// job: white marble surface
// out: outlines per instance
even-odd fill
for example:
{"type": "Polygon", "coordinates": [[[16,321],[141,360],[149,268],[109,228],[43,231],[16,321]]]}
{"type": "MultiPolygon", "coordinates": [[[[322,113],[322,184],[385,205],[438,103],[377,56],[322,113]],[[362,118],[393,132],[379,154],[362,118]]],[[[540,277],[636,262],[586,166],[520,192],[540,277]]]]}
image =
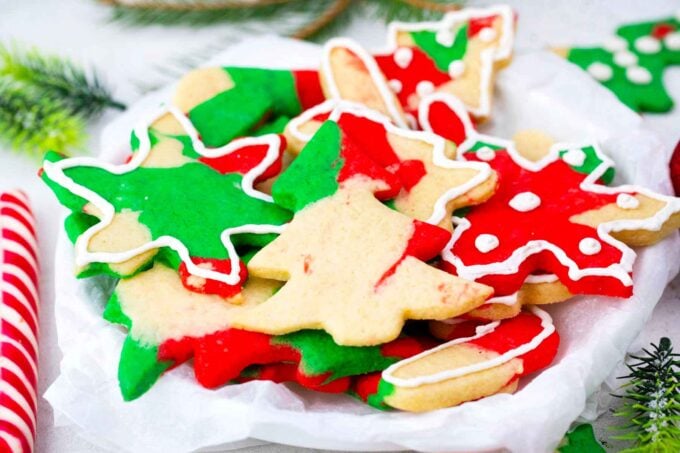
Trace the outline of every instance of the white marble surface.
{"type": "MultiPolygon", "coordinates": [[[[119,98],[132,104],[139,95],[137,88],[140,81],[147,81],[155,67],[180,53],[225,41],[225,26],[221,25],[196,29],[153,26],[141,28],[126,27],[109,21],[107,8],[89,0],[0,0],[0,42],[7,43],[14,41],[37,45],[42,49],[68,55],[79,61],[96,64],[119,98]]],[[[598,42],[608,36],[617,24],[642,18],[653,18],[668,15],[679,6],[677,0],[642,2],[634,0],[619,0],[615,11],[607,0],[576,0],[562,3],[546,0],[509,1],[520,13],[517,51],[561,44],[598,42]]],[[[21,187],[31,195],[36,212],[42,249],[41,375],[40,380],[41,393],[56,378],[60,358],[54,325],[52,267],[56,231],[59,227],[58,207],[52,195],[41,185],[36,176],[37,162],[1,149],[0,154],[0,188],[21,187]]],[[[53,453],[59,452],[80,453],[101,451],[69,428],[54,427],[52,413],[48,404],[41,400],[39,411],[39,432],[37,451],[53,453]]],[[[638,347],[665,335],[669,336],[680,346],[680,279],[676,278],[669,286],[647,327],[636,343],[638,347]]],[[[650,128],[656,130],[669,147],[680,138],[680,108],[672,114],[647,116],[650,128]]],[[[346,32],[368,46],[382,45],[384,27],[368,20],[362,20],[351,25],[346,32]]],[[[666,82],[673,97],[680,102],[680,69],[667,70],[666,82]]],[[[96,143],[102,126],[114,116],[116,112],[110,112],[90,128],[92,138],[90,144],[96,143]]],[[[269,445],[250,449],[255,452],[296,451],[300,449],[269,445]]],[[[595,424],[601,433],[611,422],[611,417],[604,415],[595,424]]],[[[487,4],[492,2],[468,1],[468,4],[487,4]]]]}

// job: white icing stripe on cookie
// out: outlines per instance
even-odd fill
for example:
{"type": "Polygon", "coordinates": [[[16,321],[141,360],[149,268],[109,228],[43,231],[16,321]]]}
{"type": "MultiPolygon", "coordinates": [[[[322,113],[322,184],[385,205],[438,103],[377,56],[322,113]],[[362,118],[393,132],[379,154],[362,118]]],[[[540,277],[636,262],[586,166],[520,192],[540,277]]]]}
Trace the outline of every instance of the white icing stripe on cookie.
{"type": "Polygon", "coordinates": [[[493,368],[499,366],[536,349],[546,339],[556,331],[549,313],[535,306],[531,306],[529,310],[541,319],[541,326],[542,330],[527,343],[512,349],[489,360],[458,368],[427,375],[410,378],[401,378],[394,376],[395,372],[404,366],[456,345],[468,342],[485,336],[491,333],[500,325],[501,321],[496,321],[477,327],[475,335],[470,337],[458,338],[393,364],[382,372],[382,379],[398,387],[407,388],[415,388],[424,385],[437,383],[493,368]]]}
{"type": "MultiPolygon", "coordinates": [[[[103,214],[101,221],[86,231],[76,240],[76,262],[80,267],[94,262],[121,263],[150,250],[166,247],[175,250],[186,265],[189,273],[198,277],[219,281],[231,285],[237,284],[240,280],[239,272],[240,268],[239,259],[231,243],[224,243],[225,247],[230,253],[231,271],[227,274],[200,267],[193,262],[185,245],[174,237],[163,236],[143,245],[124,252],[88,252],[88,246],[93,236],[108,226],[113,220],[115,213],[114,207],[95,192],[77,184],[64,174],[64,170],[79,166],[99,168],[113,174],[120,175],[136,169],[147,157],[151,149],[148,126],[168,112],[179,121],[191,139],[195,150],[199,155],[211,158],[225,156],[245,146],[260,145],[268,145],[267,154],[262,161],[243,176],[242,189],[247,195],[272,203],[272,197],[255,189],[254,182],[278,157],[281,139],[277,134],[270,134],[259,137],[249,137],[236,139],[224,146],[217,148],[206,148],[189,119],[175,106],[159,108],[149,121],[140,123],[135,129],[135,134],[139,140],[139,148],[128,163],[117,165],[102,162],[96,158],[80,157],[67,159],[56,162],[45,162],[43,169],[49,178],[72,193],[93,203],[103,214]]],[[[246,225],[251,229],[239,231],[243,233],[262,234],[279,231],[283,227],[275,225],[246,225]]],[[[230,230],[225,230],[221,238],[229,238],[225,233],[230,230]]]]}
{"type": "Polygon", "coordinates": [[[471,169],[477,171],[476,175],[463,184],[452,188],[447,191],[438,198],[433,207],[432,213],[427,222],[436,225],[445,218],[447,211],[446,207],[448,202],[462,195],[485,182],[494,174],[488,164],[480,162],[466,162],[450,159],[445,155],[446,141],[434,133],[429,132],[398,128],[385,116],[360,104],[347,101],[328,100],[304,112],[289,123],[289,133],[299,140],[305,142],[309,141],[314,135],[302,132],[301,127],[318,115],[325,113],[330,113],[329,120],[337,121],[345,113],[356,116],[363,117],[382,124],[388,132],[407,138],[426,142],[432,146],[433,164],[443,168],[471,169]]]}
{"type": "Polygon", "coordinates": [[[525,279],[525,283],[535,284],[544,283],[550,283],[555,282],[559,280],[556,274],[531,274],[525,279]]]}
{"type": "Polygon", "coordinates": [[[331,98],[338,100],[342,99],[338,86],[336,82],[330,62],[330,55],[333,49],[340,47],[348,49],[356,56],[360,59],[368,70],[371,77],[393,122],[401,127],[408,128],[399,105],[398,100],[388,85],[382,72],[373,57],[354,41],[346,38],[335,38],[330,40],[325,44],[324,49],[321,66],[321,71],[326,81],[331,98]]]}
{"type": "Polygon", "coordinates": [[[603,194],[614,195],[622,193],[638,193],[663,202],[665,206],[649,218],[616,220],[599,224],[596,230],[601,241],[619,249],[622,257],[619,263],[608,266],[580,269],[576,263],[567,256],[565,252],[555,245],[543,240],[531,241],[514,251],[511,256],[502,262],[468,266],[451,252],[451,248],[470,225],[464,218],[453,218],[454,222],[457,226],[449,243],[442,253],[442,258],[456,267],[458,276],[474,281],[486,275],[505,275],[517,272],[520,266],[529,256],[545,251],[551,251],[563,266],[568,268],[569,278],[575,281],[587,276],[604,276],[616,278],[625,286],[632,286],[633,282],[630,275],[636,255],[634,251],[626,245],[612,237],[610,233],[627,230],[638,230],[659,231],[667,220],[674,214],[680,211],[680,199],[655,193],[643,187],[634,185],[622,185],[615,188],[596,183],[609,168],[613,167],[613,161],[603,153],[596,144],[588,143],[580,145],[561,143],[554,144],[546,156],[538,161],[532,161],[522,156],[515,147],[513,142],[478,133],[474,128],[461,102],[453,96],[439,92],[420,105],[419,114],[420,123],[424,130],[433,131],[429,119],[429,109],[433,101],[445,102],[450,109],[455,112],[462,122],[466,131],[466,139],[458,148],[458,159],[464,159],[464,154],[479,142],[487,143],[504,148],[517,164],[530,171],[537,172],[559,159],[560,152],[577,148],[592,147],[601,161],[600,165],[587,175],[580,185],[582,190],[603,194]]]}

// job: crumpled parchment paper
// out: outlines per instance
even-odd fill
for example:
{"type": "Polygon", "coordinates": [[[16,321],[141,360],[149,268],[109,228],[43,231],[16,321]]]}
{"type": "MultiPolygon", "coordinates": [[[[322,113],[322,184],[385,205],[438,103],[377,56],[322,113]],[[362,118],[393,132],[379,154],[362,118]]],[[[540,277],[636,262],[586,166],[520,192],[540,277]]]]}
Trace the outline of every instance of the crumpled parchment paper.
{"type": "MultiPolygon", "coordinates": [[[[635,295],[627,300],[598,297],[582,297],[548,308],[563,339],[558,356],[550,368],[524,381],[515,395],[498,395],[452,408],[421,414],[377,411],[347,396],[314,394],[292,386],[259,381],[207,391],[194,381],[191,367],[184,365],[166,374],[145,396],[129,404],[122,401],[117,384],[117,364],[124,333],[101,319],[102,310],[113,283],[105,279],[76,280],[73,276],[73,248],[62,233],[56,254],[56,314],[60,348],[64,354],[60,375],[45,394],[61,423],[75,424],[93,443],[117,451],[166,453],[239,448],[263,440],[307,447],[369,451],[412,449],[428,451],[488,451],[545,452],[554,449],[573,420],[585,409],[586,401],[619,362],[650,315],[669,279],[677,272],[680,241],[677,234],[639,253],[635,268],[635,295]]],[[[604,150],[617,162],[617,182],[637,183],[669,193],[667,154],[654,134],[643,129],[642,118],[618,103],[614,96],[591,80],[587,74],[550,53],[539,52],[516,56],[511,66],[500,74],[493,120],[483,131],[508,136],[518,129],[539,128],[564,141],[598,140],[604,150]]],[[[316,67],[321,52],[317,46],[274,37],[261,37],[237,45],[207,64],[255,65],[273,67],[316,67]]],[[[173,87],[168,87],[142,100],[109,127],[103,137],[102,158],[121,161],[133,125],[161,101],[168,99],[173,87]]]]}

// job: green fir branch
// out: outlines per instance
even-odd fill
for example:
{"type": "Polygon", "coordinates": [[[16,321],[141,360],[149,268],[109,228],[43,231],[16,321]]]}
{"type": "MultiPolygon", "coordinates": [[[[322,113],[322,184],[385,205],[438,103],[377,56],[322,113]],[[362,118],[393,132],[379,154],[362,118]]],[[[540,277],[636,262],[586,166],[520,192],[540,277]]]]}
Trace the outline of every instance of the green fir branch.
{"type": "Polygon", "coordinates": [[[0,77],[0,140],[6,143],[15,150],[22,151],[38,156],[47,150],[66,152],[79,146],[82,142],[84,135],[84,121],[78,116],[74,116],[70,110],[63,105],[59,99],[52,98],[36,88],[25,85],[5,77],[0,77]]]}
{"type": "Polygon", "coordinates": [[[61,100],[61,106],[75,115],[85,118],[90,118],[99,114],[106,108],[125,109],[124,105],[113,98],[96,73],[89,74],[70,60],[51,55],[43,55],[36,49],[21,49],[17,47],[9,48],[5,46],[0,46],[0,76],[5,76],[23,84],[27,86],[31,86],[53,100],[57,99],[61,100]]]}
{"type": "Polygon", "coordinates": [[[629,374],[620,378],[630,380],[621,387],[625,391],[623,395],[613,395],[623,399],[623,407],[613,414],[624,419],[624,424],[615,428],[624,433],[614,438],[630,441],[633,446],[625,452],[655,453],[676,452],[680,451],[680,354],[674,353],[670,339],[665,337],[660,340],[659,345],[652,345],[651,350],[643,349],[644,355],[630,357],[635,361],[627,365],[629,374]]]}

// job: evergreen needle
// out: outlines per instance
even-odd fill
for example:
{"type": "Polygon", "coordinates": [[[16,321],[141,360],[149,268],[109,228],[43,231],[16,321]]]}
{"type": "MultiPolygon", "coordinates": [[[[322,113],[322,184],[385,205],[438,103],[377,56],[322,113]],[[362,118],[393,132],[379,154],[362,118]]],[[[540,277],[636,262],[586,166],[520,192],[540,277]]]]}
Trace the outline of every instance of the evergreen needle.
{"type": "Polygon", "coordinates": [[[58,100],[47,95],[34,87],[25,85],[5,77],[0,77],[0,139],[10,145],[13,149],[40,156],[47,150],[55,150],[61,152],[66,152],[81,144],[84,137],[84,123],[80,117],[76,116],[58,100]]]}
{"type": "Polygon", "coordinates": [[[627,365],[629,373],[621,379],[631,379],[621,387],[626,391],[623,395],[613,395],[623,399],[623,407],[613,414],[624,419],[624,423],[616,428],[624,433],[614,438],[631,441],[633,447],[624,451],[631,452],[680,452],[680,363],[679,354],[673,353],[672,345],[669,338],[663,337],[657,345],[652,345],[651,350],[643,349],[644,355],[630,357],[635,361],[627,365]]]}
{"type": "Polygon", "coordinates": [[[15,47],[11,48],[0,46],[0,76],[6,76],[27,86],[31,86],[53,100],[59,99],[63,107],[75,115],[79,115],[83,118],[90,118],[99,114],[106,108],[124,109],[125,105],[115,100],[103,84],[96,73],[89,74],[73,62],[67,59],[51,55],[43,55],[36,49],[30,49],[26,50],[15,47]]]}

